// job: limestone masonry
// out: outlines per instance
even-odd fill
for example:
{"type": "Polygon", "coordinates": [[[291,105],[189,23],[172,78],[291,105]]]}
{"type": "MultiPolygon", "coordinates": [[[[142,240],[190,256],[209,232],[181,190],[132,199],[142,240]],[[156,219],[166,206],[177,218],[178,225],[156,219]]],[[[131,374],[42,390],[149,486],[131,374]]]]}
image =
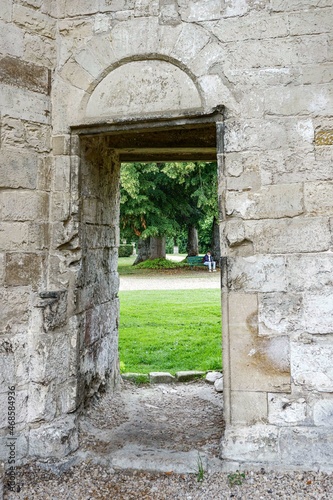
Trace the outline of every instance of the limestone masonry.
{"type": "Polygon", "coordinates": [[[222,293],[225,432],[220,447],[227,468],[241,463],[279,468],[333,468],[333,162],[333,0],[0,0],[0,110],[1,114],[0,173],[0,460],[7,461],[7,386],[16,389],[17,464],[32,459],[63,458],[78,448],[78,420],[84,401],[106,385],[116,386],[119,380],[117,334],[119,309],[117,263],[119,203],[119,174],[121,161],[180,159],[217,159],[219,170],[219,197],[223,274],[222,293]]]}

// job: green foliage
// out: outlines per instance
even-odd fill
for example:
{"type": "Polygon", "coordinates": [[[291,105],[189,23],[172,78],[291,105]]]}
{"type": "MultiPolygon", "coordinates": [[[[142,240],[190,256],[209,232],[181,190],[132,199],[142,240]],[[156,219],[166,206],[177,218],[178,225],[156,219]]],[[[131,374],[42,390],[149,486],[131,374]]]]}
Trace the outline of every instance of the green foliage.
{"type": "Polygon", "coordinates": [[[231,487],[237,485],[242,485],[245,478],[245,473],[242,473],[238,471],[236,471],[236,472],[228,474],[228,476],[227,476],[229,484],[231,487]]]}
{"type": "Polygon", "coordinates": [[[222,366],[220,290],[216,289],[197,290],[133,291],[119,292],[120,302],[120,313],[119,346],[120,359],[126,366],[127,372],[148,373],[152,371],[168,371],[172,373],[181,370],[220,370],[222,366]]]}
{"type": "Polygon", "coordinates": [[[140,263],[136,265],[136,269],[176,269],[189,267],[187,263],[171,261],[166,259],[161,258],[159,259],[152,259],[154,260],[149,259],[140,263]]]}
{"type": "Polygon", "coordinates": [[[199,453],[198,455],[198,465],[197,480],[198,482],[202,482],[204,478],[204,469],[202,459],[199,453]]]}
{"type": "Polygon", "coordinates": [[[118,256],[121,257],[129,257],[132,255],[133,251],[133,246],[130,244],[121,244],[120,246],[119,244],[118,256]]]}
{"type": "Polygon", "coordinates": [[[200,226],[201,222],[208,217],[212,220],[213,216],[217,214],[217,170],[215,162],[173,162],[169,163],[122,163],[121,174],[121,236],[132,241],[140,237],[144,239],[150,236],[186,237],[186,230],[189,225],[200,226]]]}

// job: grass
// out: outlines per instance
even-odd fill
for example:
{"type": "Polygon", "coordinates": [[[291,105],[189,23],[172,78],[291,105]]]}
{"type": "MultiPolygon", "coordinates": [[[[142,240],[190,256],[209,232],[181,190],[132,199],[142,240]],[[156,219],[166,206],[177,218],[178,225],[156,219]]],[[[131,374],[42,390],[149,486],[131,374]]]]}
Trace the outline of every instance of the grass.
{"type": "Polygon", "coordinates": [[[124,291],[119,293],[121,306],[120,319],[119,352],[123,372],[147,373],[151,371],[170,371],[173,375],[176,371],[185,370],[208,370],[221,369],[221,324],[220,293],[219,289],[191,290],[143,291],[124,291]]]}

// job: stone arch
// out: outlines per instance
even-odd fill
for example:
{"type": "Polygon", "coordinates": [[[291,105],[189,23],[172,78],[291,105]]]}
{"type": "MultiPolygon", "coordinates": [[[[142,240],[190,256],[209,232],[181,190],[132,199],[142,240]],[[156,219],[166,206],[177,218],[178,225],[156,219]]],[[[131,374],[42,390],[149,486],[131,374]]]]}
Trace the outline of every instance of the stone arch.
{"type": "MultiPolygon", "coordinates": [[[[236,113],[237,104],[229,87],[220,75],[214,72],[214,66],[221,65],[226,58],[225,48],[201,26],[185,23],[175,26],[161,26],[155,18],[137,18],[122,23],[114,28],[111,34],[95,35],[68,60],[61,67],[53,87],[53,101],[58,110],[59,121],[54,123],[55,134],[68,133],[70,125],[78,125],[94,121],[91,116],[86,117],[85,110],[92,95],[103,80],[107,79],[112,72],[125,71],[118,68],[125,66],[129,69],[129,63],[148,61],[159,61],[160,66],[169,64],[169,68],[176,72],[182,71],[184,80],[193,82],[192,96],[195,92],[194,86],[201,102],[199,107],[202,112],[208,112],[222,104],[236,113]]],[[[181,103],[176,112],[180,114],[185,108],[180,107],[185,103],[181,103]]],[[[104,116],[104,120],[112,119],[113,111],[110,115],[104,116]]],[[[186,83],[183,89],[185,93],[189,90],[186,83]]],[[[161,109],[159,115],[165,114],[165,110],[161,109]]],[[[102,121],[100,115],[97,121],[102,121]]]]}
{"type": "Polygon", "coordinates": [[[167,61],[155,58],[147,59],[125,62],[112,71],[98,84],[90,95],[82,110],[84,118],[101,120],[105,117],[114,116],[130,117],[151,114],[172,114],[177,113],[179,109],[184,110],[202,110],[202,98],[192,78],[177,66],[167,61]]]}

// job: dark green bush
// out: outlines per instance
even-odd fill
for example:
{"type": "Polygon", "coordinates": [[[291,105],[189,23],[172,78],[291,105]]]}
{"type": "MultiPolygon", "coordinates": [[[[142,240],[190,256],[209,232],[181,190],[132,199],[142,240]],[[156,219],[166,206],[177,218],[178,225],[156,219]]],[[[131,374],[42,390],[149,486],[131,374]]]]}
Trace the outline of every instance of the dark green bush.
{"type": "Polygon", "coordinates": [[[119,251],[118,253],[119,257],[129,257],[132,255],[133,251],[133,246],[130,244],[123,244],[119,245],[119,251]]]}

